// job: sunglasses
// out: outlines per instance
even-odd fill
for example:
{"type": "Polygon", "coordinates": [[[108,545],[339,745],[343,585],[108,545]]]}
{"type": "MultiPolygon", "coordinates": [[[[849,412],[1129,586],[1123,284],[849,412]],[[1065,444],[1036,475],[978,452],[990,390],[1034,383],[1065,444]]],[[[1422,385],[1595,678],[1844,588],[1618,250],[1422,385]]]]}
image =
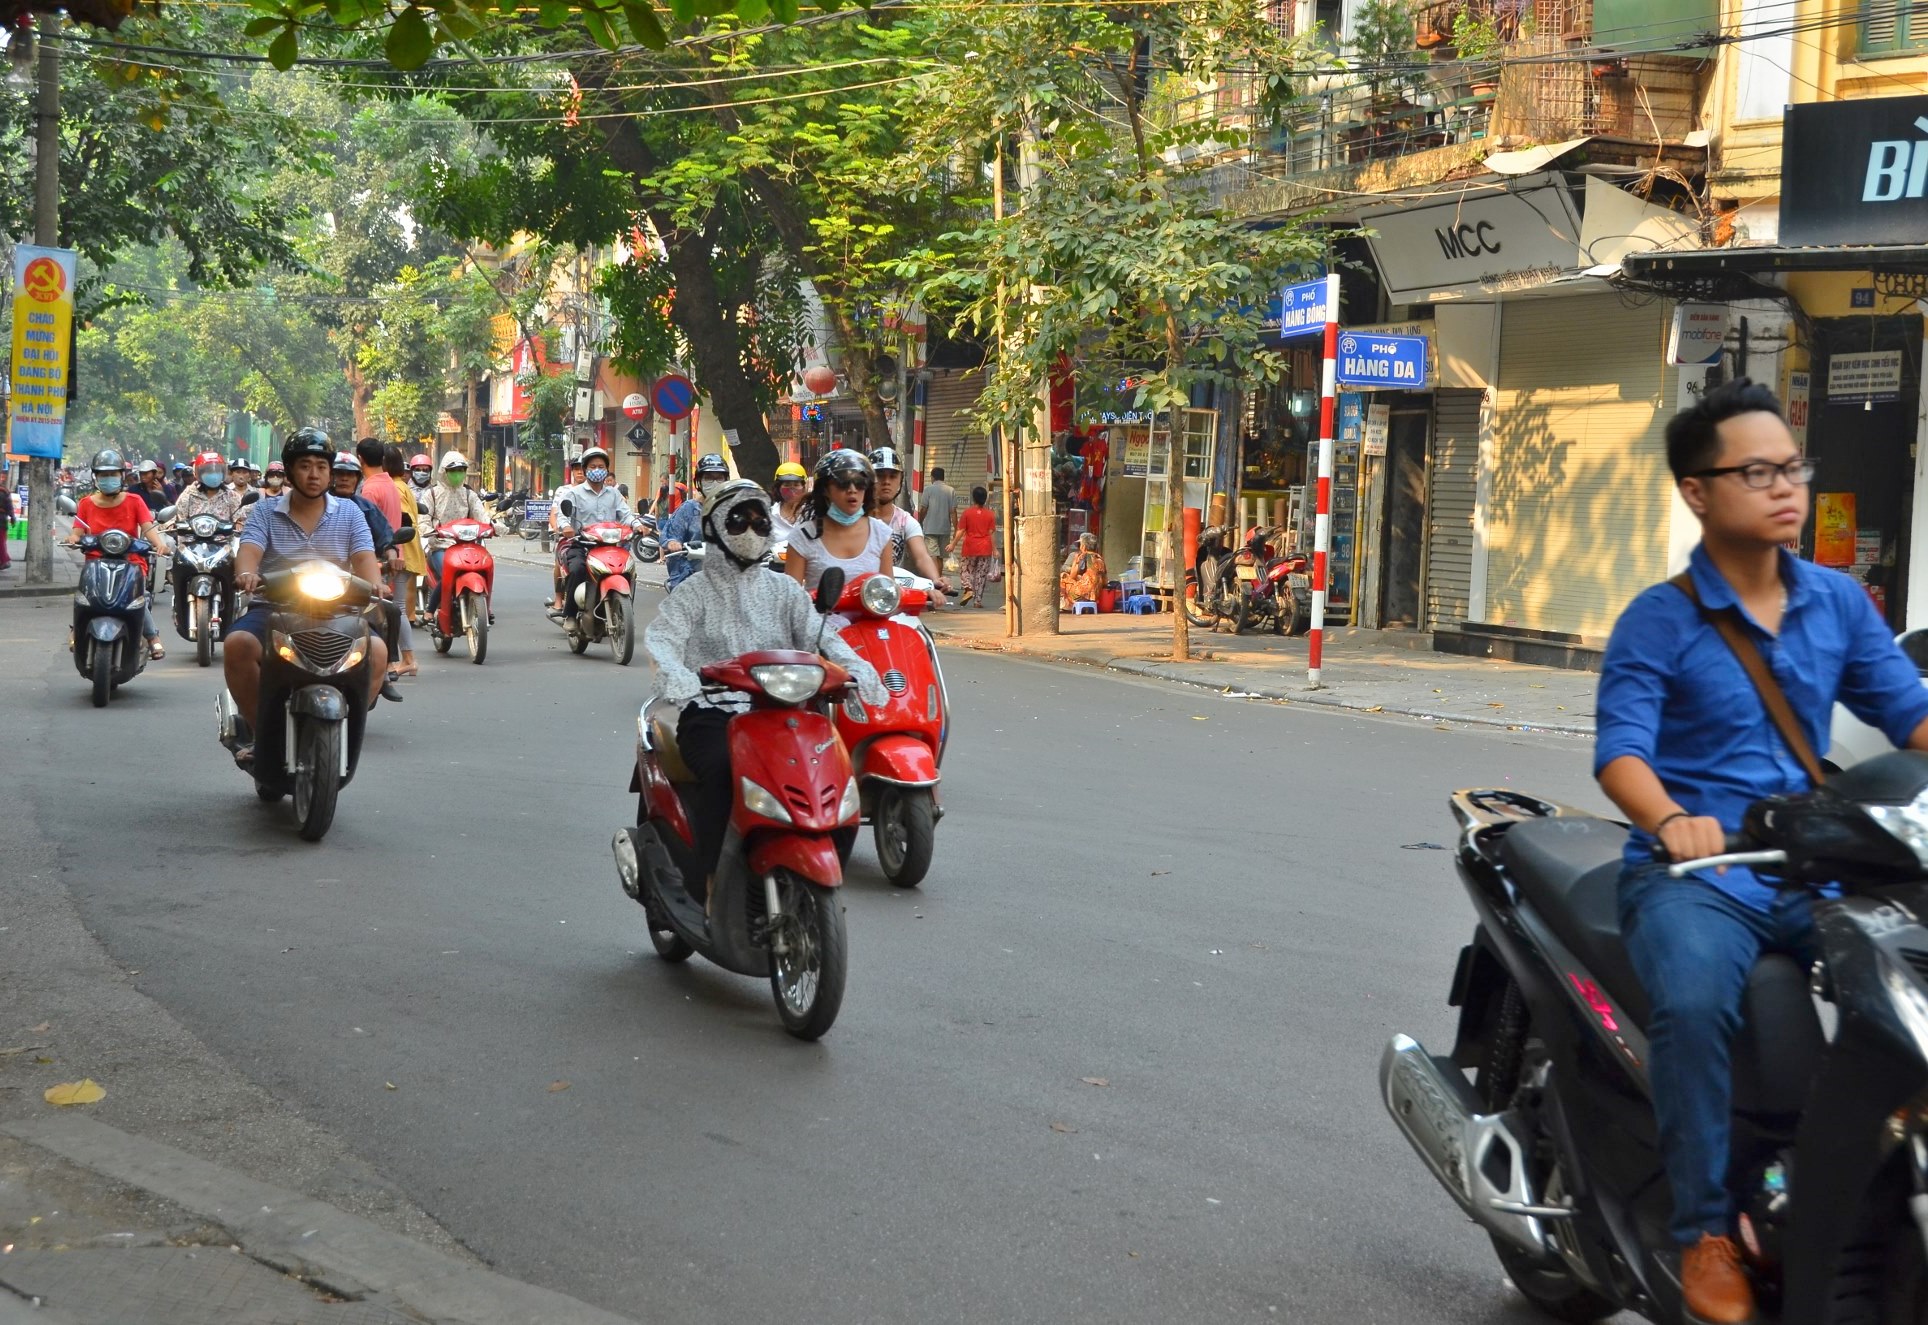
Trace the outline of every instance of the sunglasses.
{"type": "Polygon", "coordinates": [[[871,480],[866,476],[832,478],[831,485],[843,490],[867,490],[871,485],[871,480]]]}
{"type": "Polygon", "coordinates": [[[751,504],[733,508],[725,518],[724,529],[727,534],[736,535],[752,530],[759,535],[769,535],[772,531],[771,519],[765,506],[751,504]]]}

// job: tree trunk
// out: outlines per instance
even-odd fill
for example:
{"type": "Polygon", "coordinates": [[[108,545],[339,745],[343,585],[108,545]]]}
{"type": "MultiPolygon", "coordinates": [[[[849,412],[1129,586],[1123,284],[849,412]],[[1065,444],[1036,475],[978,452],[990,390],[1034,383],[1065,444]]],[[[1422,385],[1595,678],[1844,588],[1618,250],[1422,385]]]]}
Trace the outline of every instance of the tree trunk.
{"type": "Polygon", "coordinates": [[[722,429],[735,431],[739,441],[733,452],[739,473],[767,486],[772,483],[779,458],[766,422],[757,387],[742,362],[742,343],[734,308],[724,308],[711,262],[712,242],[706,234],[688,233],[668,242],[668,262],[676,285],[670,318],[690,345],[695,367],[722,429]]]}
{"type": "Polygon", "coordinates": [[[345,362],[344,369],[347,380],[351,388],[351,399],[355,439],[373,435],[370,419],[370,411],[373,389],[359,365],[351,356],[345,362]]]}
{"type": "MultiPolygon", "coordinates": [[[[1183,541],[1184,485],[1184,454],[1181,411],[1173,409],[1169,431],[1167,494],[1166,498],[1169,553],[1173,563],[1173,661],[1189,661],[1189,623],[1186,608],[1186,559],[1183,541]]],[[[1183,360],[1182,336],[1177,316],[1167,308],[1165,318],[1167,374],[1175,381],[1182,372],[1183,360]]]]}

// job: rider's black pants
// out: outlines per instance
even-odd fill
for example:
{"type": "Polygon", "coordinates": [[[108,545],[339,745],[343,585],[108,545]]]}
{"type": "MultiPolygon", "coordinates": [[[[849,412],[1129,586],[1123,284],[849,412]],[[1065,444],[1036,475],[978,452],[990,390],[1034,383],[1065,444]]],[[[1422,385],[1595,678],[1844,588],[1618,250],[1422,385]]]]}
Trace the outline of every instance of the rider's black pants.
{"type": "Polygon", "coordinates": [[[559,560],[565,572],[564,590],[564,613],[568,616],[575,616],[578,611],[574,592],[586,580],[587,549],[572,541],[561,548],[558,554],[559,560]]]}
{"type": "MultiPolygon", "coordinates": [[[[720,854],[733,803],[730,757],[727,734],[731,713],[692,704],[683,709],[677,728],[677,745],[685,763],[698,780],[683,789],[683,800],[691,815],[698,859],[705,874],[713,871],[720,854]]],[[[690,892],[699,899],[707,897],[704,878],[685,880],[690,892]]]]}

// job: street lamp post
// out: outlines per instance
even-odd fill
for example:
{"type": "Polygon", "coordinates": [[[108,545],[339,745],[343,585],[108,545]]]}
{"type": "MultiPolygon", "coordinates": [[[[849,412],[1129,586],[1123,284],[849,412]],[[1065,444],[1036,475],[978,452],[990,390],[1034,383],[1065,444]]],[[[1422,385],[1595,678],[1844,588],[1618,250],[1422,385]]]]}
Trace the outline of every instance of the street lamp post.
{"type": "MultiPolygon", "coordinates": [[[[59,148],[60,138],[59,54],[56,42],[61,16],[48,12],[38,18],[34,229],[36,246],[53,247],[58,245],[59,148]]],[[[26,584],[52,583],[51,531],[53,519],[55,458],[35,457],[28,460],[29,522],[26,549],[26,584]]]]}

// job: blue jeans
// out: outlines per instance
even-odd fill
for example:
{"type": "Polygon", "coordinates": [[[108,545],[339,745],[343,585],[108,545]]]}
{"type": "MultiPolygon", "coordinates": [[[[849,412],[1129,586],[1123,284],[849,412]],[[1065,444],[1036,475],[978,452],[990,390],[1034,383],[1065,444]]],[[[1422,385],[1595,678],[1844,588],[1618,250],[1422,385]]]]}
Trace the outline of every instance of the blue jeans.
{"type": "Polygon", "coordinates": [[[1726,1182],[1730,1153],[1732,1099],[1731,1044],[1739,1027],[1747,978],[1762,954],[1783,952],[1805,966],[1813,962],[1818,948],[1808,895],[1798,891],[1778,893],[1769,911],[1757,911],[1698,879],[1670,879],[1661,865],[1630,866],[1619,880],[1618,913],[1628,953],[1652,1005],[1649,1033],[1649,1076],[1664,1163],[1673,1196],[1672,1237],[1683,1245],[1697,1242],[1704,1233],[1730,1237],[1733,1203],[1726,1182]]]}
{"type": "Polygon", "coordinates": [[[427,597],[428,612],[433,613],[438,609],[440,600],[442,567],[446,549],[434,549],[426,552],[426,560],[430,575],[428,580],[427,597]]]}

